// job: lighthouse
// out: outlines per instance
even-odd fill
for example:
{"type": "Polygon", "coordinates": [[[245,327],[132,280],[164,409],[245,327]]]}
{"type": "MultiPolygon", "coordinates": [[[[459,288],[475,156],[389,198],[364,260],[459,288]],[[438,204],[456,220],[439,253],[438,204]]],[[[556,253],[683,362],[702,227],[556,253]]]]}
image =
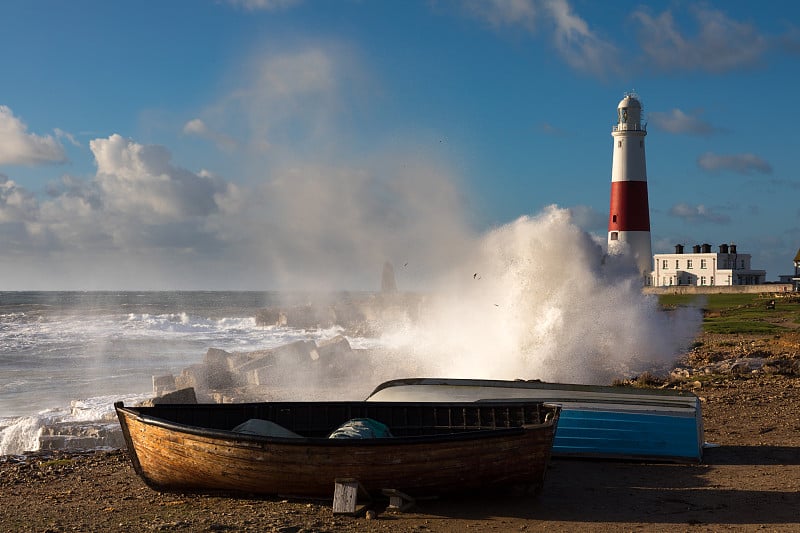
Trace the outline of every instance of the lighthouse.
{"type": "Polygon", "coordinates": [[[642,106],[636,94],[626,94],[619,104],[617,110],[617,122],[612,129],[613,145],[612,175],[608,232],[608,250],[610,254],[626,254],[632,258],[643,278],[647,281],[652,270],[652,260],[645,149],[646,124],[642,124],[642,106]]]}

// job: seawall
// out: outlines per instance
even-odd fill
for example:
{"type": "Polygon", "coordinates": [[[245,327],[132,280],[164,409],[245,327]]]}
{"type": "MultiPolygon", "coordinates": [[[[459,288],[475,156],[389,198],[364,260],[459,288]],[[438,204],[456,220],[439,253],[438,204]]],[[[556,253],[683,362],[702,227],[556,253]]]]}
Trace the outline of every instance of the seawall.
{"type": "Polygon", "coordinates": [[[662,287],[645,287],[642,291],[646,294],[743,294],[780,294],[793,292],[792,284],[779,283],[769,284],[726,286],[705,286],[685,285],[662,287]]]}

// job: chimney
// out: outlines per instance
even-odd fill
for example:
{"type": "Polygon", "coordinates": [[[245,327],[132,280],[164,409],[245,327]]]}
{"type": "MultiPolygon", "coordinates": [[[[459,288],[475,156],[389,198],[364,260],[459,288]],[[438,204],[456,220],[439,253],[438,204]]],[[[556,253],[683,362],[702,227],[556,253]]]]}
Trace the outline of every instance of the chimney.
{"type": "Polygon", "coordinates": [[[730,252],[731,254],[735,254],[737,253],[736,249],[736,245],[732,243],[730,245],[730,252]]]}
{"type": "Polygon", "coordinates": [[[678,254],[683,254],[684,246],[681,244],[676,244],[675,247],[675,253],[678,254]]]}
{"type": "Polygon", "coordinates": [[[700,245],[696,245],[698,244],[694,245],[693,246],[693,253],[700,253],[700,245]]]}
{"type": "Polygon", "coordinates": [[[728,252],[728,245],[726,244],[723,244],[719,245],[719,250],[721,254],[727,254],[728,252]]]}
{"type": "Polygon", "coordinates": [[[710,244],[704,243],[702,246],[702,253],[709,253],[711,252],[711,248],[710,244]]]}

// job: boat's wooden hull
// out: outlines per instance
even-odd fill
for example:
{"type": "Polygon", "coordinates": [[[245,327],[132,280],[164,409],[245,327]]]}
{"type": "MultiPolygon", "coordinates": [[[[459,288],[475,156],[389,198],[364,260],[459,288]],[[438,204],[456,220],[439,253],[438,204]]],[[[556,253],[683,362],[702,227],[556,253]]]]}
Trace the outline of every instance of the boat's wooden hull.
{"type": "Polygon", "coordinates": [[[512,399],[558,403],[562,409],[553,447],[553,456],[568,456],[684,462],[699,462],[702,458],[704,439],[700,399],[688,391],[680,391],[551,383],[536,381],[518,381],[429,378],[410,378],[389,381],[378,386],[367,401],[425,401],[429,402],[466,401],[508,401],[512,399]]]}
{"type": "MultiPolygon", "coordinates": [[[[202,411],[189,415],[193,406],[181,406],[187,414],[178,416],[195,422],[177,423],[154,415],[170,413],[125,407],[117,403],[117,411],[135,469],[149,485],[160,490],[216,490],[331,498],[336,478],[355,478],[370,492],[395,489],[418,496],[505,485],[523,485],[536,489],[542,484],[549,459],[559,412],[558,406],[541,406],[538,423],[491,429],[462,428],[453,434],[440,427],[437,435],[421,435],[395,438],[342,440],[319,438],[286,439],[241,435],[219,429],[204,429],[198,425],[203,417],[202,411]]],[[[373,415],[369,409],[348,410],[347,417],[373,415]]],[[[251,415],[241,414],[234,417],[238,420],[251,415]]],[[[302,433],[302,427],[288,428],[302,433]]],[[[363,406],[367,402],[352,402],[363,406]]]]}

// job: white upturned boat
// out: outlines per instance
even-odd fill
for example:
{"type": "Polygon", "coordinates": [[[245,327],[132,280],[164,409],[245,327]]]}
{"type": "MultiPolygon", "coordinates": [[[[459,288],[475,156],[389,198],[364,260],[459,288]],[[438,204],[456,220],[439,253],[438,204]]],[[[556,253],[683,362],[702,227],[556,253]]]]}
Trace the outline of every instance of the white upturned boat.
{"type": "Polygon", "coordinates": [[[553,456],[590,457],[683,462],[701,462],[704,442],[703,427],[700,401],[696,395],[688,391],[550,383],[539,381],[513,381],[435,378],[411,378],[388,381],[378,386],[366,400],[371,401],[463,402],[470,401],[533,400],[559,404],[562,408],[553,446],[553,456]]]}

